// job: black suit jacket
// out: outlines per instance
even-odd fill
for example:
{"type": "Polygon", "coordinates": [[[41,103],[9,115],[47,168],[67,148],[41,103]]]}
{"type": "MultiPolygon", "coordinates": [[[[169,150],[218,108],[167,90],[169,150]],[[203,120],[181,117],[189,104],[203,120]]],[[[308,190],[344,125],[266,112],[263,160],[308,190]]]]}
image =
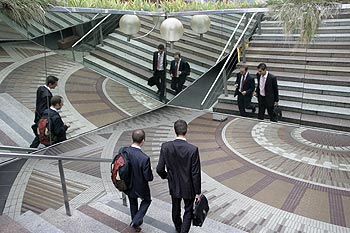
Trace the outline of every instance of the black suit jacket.
{"type": "MultiPolygon", "coordinates": [[[[243,90],[241,91],[245,91],[247,92],[245,96],[246,98],[250,98],[250,100],[252,96],[255,88],[255,82],[254,78],[251,77],[249,73],[247,73],[245,81],[243,86],[243,90]]],[[[236,88],[235,92],[234,96],[238,95],[240,88],[241,81],[242,75],[240,72],[236,74],[238,75],[237,76],[235,84],[238,84],[237,89],[236,88]]]]}
{"type": "Polygon", "coordinates": [[[167,178],[169,187],[170,195],[175,198],[179,198],[190,199],[194,198],[196,194],[201,194],[201,171],[199,153],[198,148],[184,140],[176,139],[176,140],[168,142],[162,144],[161,148],[159,161],[157,167],[157,172],[160,176],[163,179],[167,178]]]}
{"type": "Polygon", "coordinates": [[[150,158],[139,149],[134,147],[129,146],[131,147],[126,148],[126,152],[128,153],[132,169],[133,177],[132,189],[127,192],[128,195],[133,198],[137,198],[139,197],[143,199],[151,199],[149,184],[148,182],[153,180],[153,176],[151,168],[150,158]]]}
{"type": "MultiPolygon", "coordinates": [[[[181,71],[181,74],[177,76],[179,76],[179,78],[186,78],[190,73],[190,68],[189,63],[182,59],[181,58],[178,69],[181,71]]],[[[175,77],[176,67],[176,63],[174,59],[173,61],[171,61],[169,73],[174,77],[175,77]]]]}
{"type": "MultiPolygon", "coordinates": [[[[158,56],[158,51],[157,51],[153,53],[153,71],[156,71],[157,70],[158,56]]],[[[163,63],[164,71],[165,71],[167,66],[166,53],[164,50],[162,54],[164,56],[163,59],[163,63]]]]}
{"type": "Polygon", "coordinates": [[[37,89],[36,100],[36,106],[35,117],[34,122],[37,123],[40,119],[43,114],[44,110],[49,108],[51,105],[50,100],[51,102],[52,95],[51,91],[49,91],[45,86],[41,86],[37,89]]]}
{"type": "Polygon", "coordinates": [[[55,111],[51,109],[45,109],[42,117],[48,117],[50,120],[50,127],[49,129],[53,135],[53,144],[56,143],[66,140],[66,134],[67,128],[61,118],[58,112],[55,111]]]}
{"type": "MultiPolygon", "coordinates": [[[[266,104],[269,106],[273,106],[275,102],[277,102],[279,101],[279,97],[277,80],[276,76],[272,75],[269,71],[265,84],[265,96],[266,104]]],[[[256,89],[257,97],[258,95],[258,100],[259,102],[261,97],[260,92],[260,75],[261,74],[257,73],[258,84],[256,89]]]]}

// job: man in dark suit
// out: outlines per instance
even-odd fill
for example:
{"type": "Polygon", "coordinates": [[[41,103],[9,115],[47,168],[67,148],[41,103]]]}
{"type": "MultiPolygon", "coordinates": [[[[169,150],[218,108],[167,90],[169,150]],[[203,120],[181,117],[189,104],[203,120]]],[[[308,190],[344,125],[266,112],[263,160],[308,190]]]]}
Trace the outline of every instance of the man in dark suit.
{"type": "Polygon", "coordinates": [[[61,142],[66,140],[66,132],[70,125],[63,122],[61,116],[60,116],[58,111],[63,107],[64,101],[62,97],[60,96],[53,96],[51,99],[51,107],[47,109],[44,110],[42,116],[43,118],[47,117],[49,120],[49,124],[48,128],[51,133],[50,139],[51,145],[61,142]]]}
{"type": "Polygon", "coordinates": [[[181,58],[181,54],[179,52],[175,52],[174,55],[174,59],[175,60],[171,61],[170,68],[169,72],[172,79],[171,82],[171,88],[175,90],[177,94],[181,92],[183,88],[183,84],[185,83],[186,79],[186,78],[190,73],[190,67],[188,63],[184,60],[181,58]]]}
{"type": "Polygon", "coordinates": [[[267,71],[267,67],[266,64],[262,63],[257,66],[258,71],[257,75],[258,83],[254,96],[258,97],[258,104],[259,110],[258,115],[258,119],[263,120],[264,118],[265,113],[265,109],[267,109],[268,114],[270,118],[270,121],[277,121],[273,115],[273,111],[275,106],[278,106],[279,97],[278,90],[277,78],[274,75],[267,71]]]}
{"type": "Polygon", "coordinates": [[[201,191],[201,171],[199,153],[198,148],[186,141],[187,123],[183,120],[178,120],[174,123],[174,127],[177,137],[174,141],[170,141],[162,144],[161,148],[159,161],[157,167],[157,172],[162,179],[168,179],[168,184],[170,193],[172,200],[172,218],[177,232],[182,233],[187,233],[190,229],[193,212],[193,207],[195,199],[199,200],[201,191]],[[181,218],[181,200],[184,199],[185,209],[182,220],[181,218]]]}
{"type": "Polygon", "coordinates": [[[238,96],[237,100],[240,113],[241,116],[247,116],[245,109],[252,109],[253,114],[256,110],[255,106],[251,105],[251,101],[255,87],[255,83],[254,78],[251,77],[248,71],[248,66],[244,65],[240,65],[240,71],[237,75],[236,81],[234,86],[236,87],[235,93],[234,96],[238,96]]]}
{"type": "Polygon", "coordinates": [[[164,101],[163,100],[165,96],[166,84],[166,70],[167,64],[166,53],[164,50],[164,46],[163,44],[159,44],[157,48],[158,48],[158,51],[154,52],[153,55],[153,72],[154,72],[153,76],[155,80],[155,83],[158,89],[159,97],[160,101],[164,101]]]}
{"type": "Polygon", "coordinates": [[[131,225],[137,233],[141,231],[140,225],[143,223],[143,219],[151,203],[151,197],[149,185],[148,181],[149,182],[153,180],[153,176],[151,168],[150,158],[140,150],[145,141],[145,133],[143,129],[138,129],[132,132],[132,136],[133,144],[129,147],[125,149],[129,157],[132,169],[132,186],[131,190],[127,192],[130,204],[130,208],[131,216],[132,221],[130,225],[131,225]],[[138,205],[138,198],[142,199],[140,207],[138,205]]]}
{"type": "Polygon", "coordinates": [[[34,123],[32,126],[32,129],[35,135],[35,137],[31,145],[29,146],[32,148],[36,148],[39,146],[40,142],[38,137],[37,132],[38,123],[43,114],[44,110],[49,108],[51,104],[52,93],[51,90],[55,89],[58,83],[58,78],[54,76],[48,76],[46,79],[46,84],[45,86],[41,86],[37,89],[36,98],[36,105],[34,123]]]}

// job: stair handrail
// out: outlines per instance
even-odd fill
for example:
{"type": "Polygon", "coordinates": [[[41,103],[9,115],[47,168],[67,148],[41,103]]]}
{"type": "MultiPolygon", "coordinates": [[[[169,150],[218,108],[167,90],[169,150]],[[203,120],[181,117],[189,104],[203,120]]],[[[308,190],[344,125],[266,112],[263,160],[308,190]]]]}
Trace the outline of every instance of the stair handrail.
{"type": "Polygon", "coordinates": [[[245,34],[251,23],[253,19],[257,13],[255,13],[257,12],[253,13],[245,28],[241,34],[239,38],[231,51],[224,64],[222,68],[217,76],[210,89],[209,90],[201,103],[201,108],[203,108],[203,106],[207,100],[217,82],[224,71],[227,64],[232,57],[232,56],[234,52],[237,48],[245,34]]]}
{"type": "Polygon", "coordinates": [[[107,19],[113,14],[109,14],[107,15],[99,22],[91,29],[76,42],[73,44],[71,48],[74,49],[74,47],[78,44],[84,39],[98,27],[107,19]]]}
{"type": "MultiPolygon", "coordinates": [[[[64,203],[67,216],[71,216],[72,214],[70,209],[66,182],[65,178],[63,165],[62,160],[74,161],[87,162],[107,162],[111,163],[113,159],[99,158],[88,158],[74,157],[58,155],[52,155],[30,154],[12,153],[0,152],[0,158],[2,157],[11,158],[32,159],[39,159],[58,160],[58,165],[63,194],[64,203]]],[[[122,193],[123,204],[126,205],[126,197],[124,193],[122,193]]]]}
{"type": "Polygon", "coordinates": [[[34,152],[38,150],[37,148],[20,147],[15,146],[0,145],[0,150],[3,151],[3,150],[10,151],[19,151],[34,152]]]}
{"type": "Polygon", "coordinates": [[[244,18],[246,15],[246,13],[244,13],[241,18],[237,25],[236,26],[225,46],[218,58],[215,64],[216,64],[220,61],[226,50],[231,43],[231,42],[235,35],[244,18]]]}

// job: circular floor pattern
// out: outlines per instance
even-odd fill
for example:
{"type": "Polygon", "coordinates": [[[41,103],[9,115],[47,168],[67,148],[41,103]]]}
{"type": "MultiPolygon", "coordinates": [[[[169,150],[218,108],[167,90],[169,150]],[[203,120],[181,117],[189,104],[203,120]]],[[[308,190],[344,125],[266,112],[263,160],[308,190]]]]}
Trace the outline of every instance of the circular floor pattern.
{"type": "Polygon", "coordinates": [[[336,151],[350,151],[350,135],[342,134],[344,133],[329,132],[318,130],[309,129],[303,128],[297,128],[293,130],[292,135],[295,139],[304,144],[318,148],[326,149],[336,151]]]}
{"type": "Polygon", "coordinates": [[[337,137],[341,137],[342,141],[340,143],[345,142],[345,135],[341,135],[301,128],[297,128],[290,131],[284,130],[285,126],[279,125],[272,125],[271,123],[261,122],[253,127],[251,132],[255,142],[264,148],[278,155],[295,161],[329,169],[332,169],[344,171],[350,171],[350,154],[347,152],[350,151],[347,147],[337,147],[337,137]],[[327,140],[327,145],[319,144],[305,140],[302,136],[306,134],[310,139],[314,139],[319,142],[327,140]],[[329,151],[326,153],[323,151],[325,150],[329,151]],[[319,132],[321,136],[317,136],[319,132]]]}

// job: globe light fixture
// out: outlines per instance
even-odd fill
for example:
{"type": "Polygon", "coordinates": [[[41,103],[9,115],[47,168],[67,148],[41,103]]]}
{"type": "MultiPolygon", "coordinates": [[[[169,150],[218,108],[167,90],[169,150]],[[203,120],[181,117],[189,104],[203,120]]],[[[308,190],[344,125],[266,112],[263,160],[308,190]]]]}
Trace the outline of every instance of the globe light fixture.
{"type": "Polygon", "coordinates": [[[205,15],[195,15],[193,16],[192,16],[190,25],[191,25],[192,30],[200,35],[201,40],[203,38],[203,34],[207,32],[210,28],[210,24],[211,24],[209,16],[205,15]]]}
{"type": "Polygon", "coordinates": [[[138,33],[141,27],[141,22],[137,15],[123,15],[119,21],[120,31],[127,35],[128,35],[128,41],[130,41],[130,36],[135,34],[138,33]]]}
{"type": "Polygon", "coordinates": [[[184,33],[184,28],[182,24],[178,19],[174,18],[167,18],[167,19],[163,21],[160,27],[160,33],[162,37],[165,41],[170,42],[170,48],[172,51],[173,47],[173,43],[176,41],[180,40],[184,33]]]}

